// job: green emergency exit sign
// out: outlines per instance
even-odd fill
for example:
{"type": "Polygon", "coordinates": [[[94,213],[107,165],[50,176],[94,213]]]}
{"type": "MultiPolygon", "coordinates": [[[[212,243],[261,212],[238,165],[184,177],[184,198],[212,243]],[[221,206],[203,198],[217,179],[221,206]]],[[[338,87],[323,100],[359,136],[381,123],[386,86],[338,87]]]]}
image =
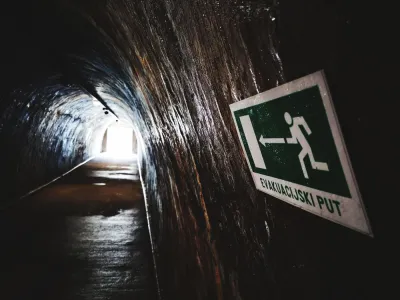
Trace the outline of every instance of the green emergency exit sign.
{"type": "Polygon", "coordinates": [[[340,129],[323,72],[320,71],[244,100],[230,105],[233,116],[242,146],[257,189],[305,210],[358,231],[371,235],[372,233],[340,129]]]}

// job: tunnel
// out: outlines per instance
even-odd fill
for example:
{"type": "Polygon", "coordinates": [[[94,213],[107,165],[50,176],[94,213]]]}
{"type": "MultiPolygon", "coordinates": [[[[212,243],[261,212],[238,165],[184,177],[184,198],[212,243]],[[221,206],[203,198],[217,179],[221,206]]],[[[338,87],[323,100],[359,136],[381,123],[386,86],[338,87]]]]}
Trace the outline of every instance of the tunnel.
{"type": "MultiPolygon", "coordinates": [[[[382,147],[369,139],[396,133],[383,124],[389,119],[376,107],[367,103],[382,98],[385,83],[380,71],[380,36],[373,33],[383,23],[370,21],[374,8],[345,1],[237,0],[204,1],[190,0],[59,0],[55,1],[38,0],[24,2],[14,1],[2,9],[1,28],[1,49],[0,132],[2,168],[1,177],[2,194],[0,210],[3,215],[15,204],[29,202],[27,195],[105,151],[107,136],[113,126],[122,125],[131,129],[134,142],[130,144],[137,154],[138,171],[145,209],[155,293],[159,299],[374,299],[380,288],[380,265],[376,259],[384,249],[379,242],[384,220],[377,199],[383,199],[380,190],[387,182],[378,174],[390,174],[392,165],[369,159],[382,147]],[[229,105],[321,69],[325,71],[344,136],[374,230],[374,239],[303,212],[255,189],[235,128],[229,105]],[[371,43],[369,33],[379,40],[371,43]]],[[[15,299],[8,294],[1,299],[15,299]]]]}

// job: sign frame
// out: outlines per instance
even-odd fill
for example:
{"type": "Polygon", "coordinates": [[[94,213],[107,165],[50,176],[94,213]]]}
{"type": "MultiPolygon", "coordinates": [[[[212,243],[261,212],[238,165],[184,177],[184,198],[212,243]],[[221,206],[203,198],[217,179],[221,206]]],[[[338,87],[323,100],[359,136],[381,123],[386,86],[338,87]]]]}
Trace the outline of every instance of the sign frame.
{"type": "Polygon", "coordinates": [[[254,182],[257,189],[278,199],[316,215],[359,232],[373,237],[372,230],[351,163],[337,116],[324,72],[322,70],[314,73],[256,95],[230,105],[231,112],[243,151],[251,174],[254,182]],[[267,176],[253,171],[242,139],[234,112],[264,103],[269,102],[315,86],[318,86],[329,125],[340,162],[351,197],[350,198],[319,190],[274,177],[267,176]],[[269,185],[271,181],[283,187],[288,185],[296,189],[306,190],[311,194],[323,197],[329,197],[330,201],[339,201],[342,206],[342,210],[340,216],[330,214],[323,210],[321,204],[316,206],[313,198],[314,205],[309,205],[278,192],[269,185]]]}

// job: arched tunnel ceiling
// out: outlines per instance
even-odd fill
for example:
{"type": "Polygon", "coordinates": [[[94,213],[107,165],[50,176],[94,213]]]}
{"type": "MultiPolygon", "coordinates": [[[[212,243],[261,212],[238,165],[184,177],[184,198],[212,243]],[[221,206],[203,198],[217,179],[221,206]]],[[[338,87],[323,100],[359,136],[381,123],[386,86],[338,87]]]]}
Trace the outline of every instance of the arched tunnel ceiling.
{"type": "Polygon", "coordinates": [[[56,2],[36,1],[25,5],[24,9],[18,6],[10,10],[2,20],[2,32],[7,45],[2,50],[3,81],[1,89],[2,99],[1,103],[0,134],[8,147],[2,147],[1,154],[5,158],[6,180],[10,182],[7,186],[4,203],[20,196],[41,184],[60,175],[84,160],[99,152],[102,137],[107,127],[118,120],[124,122],[132,123],[131,108],[118,98],[119,94],[109,90],[110,82],[118,82],[110,66],[100,61],[111,57],[101,53],[101,49],[106,49],[101,43],[94,28],[90,28],[86,20],[73,11],[71,6],[56,2]],[[83,29],[86,23],[87,30],[83,29]]]}
{"type": "Polygon", "coordinates": [[[36,86],[34,90],[17,90],[12,95],[13,101],[2,114],[0,121],[3,133],[8,134],[8,147],[2,149],[4,157],[7,157],[6,167],[16,172],[7,175],[12,177],[20,187],[16,192],[10,191],[10,196],[20,196],[30,190],[50,179],[54,178],[67,171],[73,166],[94,155],[100,153],[102,139],[106,129],[110,125],[119,121],[132,121],[127,118],[128,109],[120,103],[114,100],[109,102],[115,112],[120,116],[120,120],[106,109],[99,101],[92,96],[82,92],[78,87],[48,82],[44,87],[36,86]]]}

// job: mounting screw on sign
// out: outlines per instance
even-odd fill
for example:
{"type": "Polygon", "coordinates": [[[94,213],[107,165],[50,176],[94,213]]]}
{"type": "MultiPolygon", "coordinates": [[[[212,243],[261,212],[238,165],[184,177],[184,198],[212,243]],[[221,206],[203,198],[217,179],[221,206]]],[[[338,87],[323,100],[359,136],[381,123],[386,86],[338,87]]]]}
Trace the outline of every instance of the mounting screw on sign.
{"type": "Polygon", "coordinates": [[[372,232],[342,136],[324,74],[320,71],[236,103],[230,105],[238,134],[242,146],[257,189],[314,214],[371,236],[372,232]]]}

